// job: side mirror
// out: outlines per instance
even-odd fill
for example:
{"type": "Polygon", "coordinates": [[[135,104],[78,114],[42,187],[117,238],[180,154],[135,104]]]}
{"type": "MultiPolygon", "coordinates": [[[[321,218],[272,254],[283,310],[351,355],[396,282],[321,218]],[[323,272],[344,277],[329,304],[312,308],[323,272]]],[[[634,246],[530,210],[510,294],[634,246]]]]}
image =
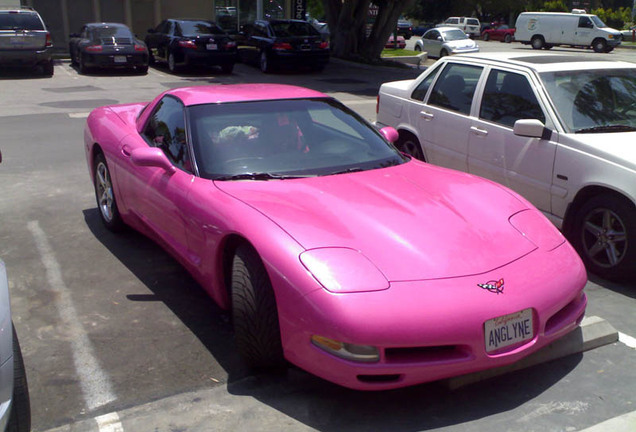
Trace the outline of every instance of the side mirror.
{"type": "Polygon", "coordinates": [[[550,132],[541,121],[534,119],[520,119],[515,122],[513,128],[513,133],[518,136],[530,137],[534,138],[549,139],[550,132]]]}
{"type": "Polygon", "coordinates": [[[162,168],[168,172],[172,173],[177,169],[170,162],[161,149],[154,147],[148,147],[144,148],[137,148],[132,151],[131,156],[131,161],[138,166],[142,166],[162,168]]]}
{"type": "Polygon", "coordinates": [[[392,143],[396,143],[399,138],[399,135],[398,131],[394,128],[390,126],[388,126],[383,128],[379,131],[386,140],[392,143]]]}

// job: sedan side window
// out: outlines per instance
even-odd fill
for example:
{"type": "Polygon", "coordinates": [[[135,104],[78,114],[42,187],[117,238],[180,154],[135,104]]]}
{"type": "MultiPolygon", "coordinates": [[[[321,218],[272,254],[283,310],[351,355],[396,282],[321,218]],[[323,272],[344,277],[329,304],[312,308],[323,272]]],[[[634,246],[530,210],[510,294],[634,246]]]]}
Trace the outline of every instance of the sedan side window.
{"type": "Polygon", "coordinates": [[[165,96],[157,105],[154,111],[150,116],[142,134],[146,140],[151,146],[160,148],[174,165],[191,173],[191,166],[187,146],[185,130],[184,107],[178,100],[170,96],[165,96]]]}
{"type": "Polygon", "coordinates": [[[437,106],[469,115],[475,89],[483,68],[481,67],[462,64],[448,64],[441,73],[433,88],[428,104],[437,106]]]}
{"type": "Polygon", "coordinates": [[[527,78],[523,75],[517,73],[493,69],[490,73],[485,88],[480,110],[480,118],[507,126],[512,128],[518,119],[538,119],[545,124],[546,118],[527,78]]]}
{"type": "Polygon", "coordinates": [[[431,84],[437,75],[437,72],[432,72],[419,84],[411,94],[411,98],[416,100],[423,101],[426,95],[431,84]]]}

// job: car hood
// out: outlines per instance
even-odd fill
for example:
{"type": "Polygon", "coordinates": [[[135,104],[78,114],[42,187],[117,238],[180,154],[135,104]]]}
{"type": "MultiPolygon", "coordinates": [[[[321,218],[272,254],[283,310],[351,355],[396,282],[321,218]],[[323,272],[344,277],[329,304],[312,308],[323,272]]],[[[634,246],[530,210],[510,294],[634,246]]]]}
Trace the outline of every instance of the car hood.
{"type": "Polygon", "coordinates": [[[390,281],[421,280],[462,276],[482,273],[504,265],[531,252],[537,247],[516,230],[509,221],[511,215],[529,207],[506,189],[493,183],[467,174],[435,167],[415,160],[399,166],[369,171],[303,179],[264,181],[220,181],[214,182],[220,189],[258,210],[277,224],[305,248],[345,247],[359,251],[378,267],[390,281]]]}
{"type": "Polygon", "coordinates": [[[469,39],[461,39],[463,40],[445,41],[444,44],[454,49],[460,49],[473,48],[477,45],[476,44],[473,40],[469,39]]]}
{"type": "Polygon", "coordinates": [[[636,132],[616,132],[614,133],[589,133],[567,134],[559,141],[563,144],[602,159],[606,160],[636,172],[636,132]]]}

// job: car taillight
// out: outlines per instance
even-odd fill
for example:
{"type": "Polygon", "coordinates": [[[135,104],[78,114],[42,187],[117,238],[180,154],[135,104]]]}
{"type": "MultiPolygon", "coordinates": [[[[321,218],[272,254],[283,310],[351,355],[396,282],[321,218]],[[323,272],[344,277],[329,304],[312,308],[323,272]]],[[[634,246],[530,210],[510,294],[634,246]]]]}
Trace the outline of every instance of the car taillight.
{"type": "Polygon", "coordinates": [[[292,50],[293,48],[291,44],[284,42],[280,43],[274,43],[273,48],[275,50],[281,50],[279,51],[288,50],[292,50]]]}
{"type": "Polygon", "coordinates": [[[232,48],[236,47],[236,42],[234,41],[228,41],[226,44],[226,48],[232,48]]]}
{"type": "Polygon", "coordinates": [[[181,40],[183,41],[179,41],[178,44],[181,47],[191,49],[196,49],[196,43],[192,40],[181,40]]]}
{"type": "Polygon", "coordinates": [[[101,52],[103,49],[104,48],[100,45],[94,45],[86,47],[86,51],[89,52],[101,52]]]}
{"type": "Polygon", "coordinates": [[[51,47],[53,46],[52,41],[52,37],[50,33],[48,31],[46,34],[46,47],[51,47]]]}
{"type": "Polygon", "coordinates": [[[319,48],[322,49],[328,49],[329,47],[329,42],[327,41],[321,41],[319,45],[319,48]]]}
{"type": "Polygon", "coordinates": [[[376,99],[376,116],[379,112],[379,108],[380,98],[379,92],[376,99]]]}
{"type": "Polygon", "coordinates": [[[146,47],[142,45],[136,44],[135,43],[134,48],[135,51],[144,52],[146,51],[146,47]]]}

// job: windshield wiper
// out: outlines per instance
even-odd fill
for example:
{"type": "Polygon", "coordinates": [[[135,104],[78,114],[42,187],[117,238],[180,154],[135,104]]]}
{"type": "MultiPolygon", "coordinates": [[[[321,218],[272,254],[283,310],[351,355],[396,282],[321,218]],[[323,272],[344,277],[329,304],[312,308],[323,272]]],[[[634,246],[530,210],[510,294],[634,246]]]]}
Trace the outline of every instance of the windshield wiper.
{"type": "Polygon", "coordinates": [[[586,128],[579,129],[574,131],[576,133],[593,133],[614,132],[621,132],[636,131],[636,127],[629,126],[625,125],[601,125],[603,126],[598,126],[586,128]]]}
{"type": "Polygon", "coordinates": [[[269,180],[275,180],[296,179],[300,178],[315,177],[312,175],[287,175],[274,173],[260,172],[253,173],[244,173],[232,175],[222,176],[216,177],[212,179],[215,180],[226,181],[231,180],[262,180],[260,181],[269,180]]]}
{"type": "Polygon", "coordinates": [[[350,173],[359,172],[365,171],[366,170],[360,167],[352,167],[343,170],[337,171],[330,173],[330,175],[334,175],[350,173]]]}

